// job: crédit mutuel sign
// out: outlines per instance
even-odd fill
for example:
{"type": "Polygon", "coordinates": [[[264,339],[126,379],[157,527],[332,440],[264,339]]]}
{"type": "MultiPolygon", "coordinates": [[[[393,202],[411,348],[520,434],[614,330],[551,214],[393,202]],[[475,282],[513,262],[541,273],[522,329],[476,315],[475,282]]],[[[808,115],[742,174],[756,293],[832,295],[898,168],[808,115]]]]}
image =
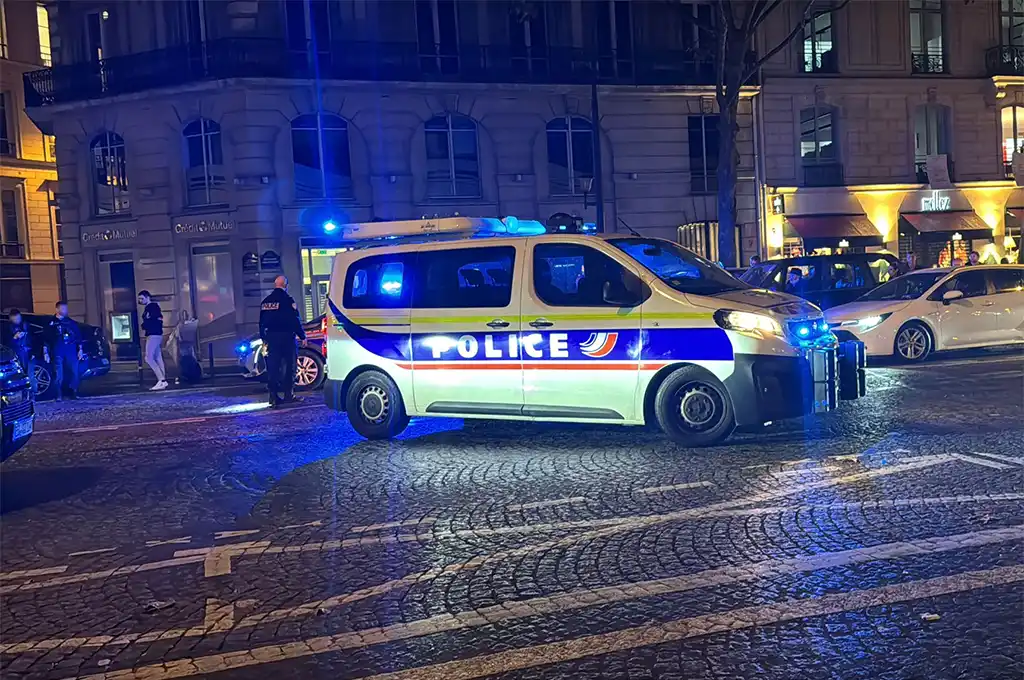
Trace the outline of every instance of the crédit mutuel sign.
{"type": "Polygon", "coordinates": [[[203,220],[195,222],[176,222],[174,226],[174,232],[177,234],[187,234],[229,232],[234,230],[235,224],[232,220],[203,220]]]}
{"type": "Polygon", "coordinates": [[[920,212],[929,212],[948,211],[951,206],[951,197],[937,190],[935,190],[921,198],[920,212]]]}

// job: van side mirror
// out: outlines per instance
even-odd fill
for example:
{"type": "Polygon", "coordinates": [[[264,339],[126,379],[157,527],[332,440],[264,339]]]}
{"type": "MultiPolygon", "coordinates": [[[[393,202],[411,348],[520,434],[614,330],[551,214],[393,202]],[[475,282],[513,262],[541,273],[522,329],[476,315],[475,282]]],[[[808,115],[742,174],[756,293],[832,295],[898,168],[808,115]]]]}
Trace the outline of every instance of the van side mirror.
{"type": "Polygon", "coordinates": [[[950,290],[943,293],[942,300],[943,304],[948,306],[952,301],[963,298],[964,296],[963,291],[959,290],[950,290]]]}
{"type": "Polygon", "coordinates": [[[639,298],[628,291],[622,285],[613,286],[611,282],[605,282],[603,285],[603,301],[607,304],[619,307],[634,307],[640,304],[641,300],[639,298]]]}

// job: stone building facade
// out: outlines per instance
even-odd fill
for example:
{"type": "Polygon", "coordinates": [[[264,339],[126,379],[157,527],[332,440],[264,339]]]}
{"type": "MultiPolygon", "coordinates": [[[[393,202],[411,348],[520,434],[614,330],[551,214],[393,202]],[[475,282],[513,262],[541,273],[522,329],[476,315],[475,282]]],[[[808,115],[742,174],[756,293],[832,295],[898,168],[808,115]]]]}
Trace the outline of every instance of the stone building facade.
{"type": "MultiPolygon", "coordinates": [[[[1013,175],[1013,155],[1024,146],[1024,4],[1015,1],[979,0],[970,3],[933,0],[876,1],[853,0],[843,10],[820,13],[787,50],[781,51],[763,70],[763,89],[757,104],[763,142],[764,212],[762,239],[769,255],[849,245],[904,253],[912,250],[927,264],[947,264],[975,249],[990,261],[1016,256],[1024,207],[1024,195],[1013,175]]],[[[763,42],[770,45],[795,26],[792,4],[766,24],[763,42]]]]}
{"type": "Polygon", "coordinates": [[[62,251],[57,211],[53,199],[57,175],[52,138],[44,135],[25,112],[22,74],[43,67],[49,58],[47,15],[38,11],[36,3],[4,1],[0,3],[0,198],[3,206],[0,215],[0,312],[15,308],[30,312],[52,313],[56,302],[62,295],[62,251]]]}
{"type": "MultiPolygon", "coordinates": [[[[177,1],[150,3],[77,1],[51,3],[57,66],[26,78],[30,115],[56,137],[69,297],[89,322],[103,326],[128,353],[135,291],[148,288],[171,315],[185,309],[199,318],[205,339],[222,339],[222,352],[257,323],[259,301],[277,274],[286,273],[308,319],[322,313],[334,243],[322,224],[455,215],[540,219],[564,212],[596,222],[596,188],[586,186],[599,166],[606,231],[630,228],[708,248],[714,239],[717,138],[712,71],[681,12],[698,12],[695,6],[670,3],[568,0],[526,4],[501,0],[329,0],[177,1]],[[598,135],[601,161],[595,163],[593,136],[598,135]]],[[[758,213],[752,87],[741,102],[739,214],[744,257],[757,251],[758,213]]]]}

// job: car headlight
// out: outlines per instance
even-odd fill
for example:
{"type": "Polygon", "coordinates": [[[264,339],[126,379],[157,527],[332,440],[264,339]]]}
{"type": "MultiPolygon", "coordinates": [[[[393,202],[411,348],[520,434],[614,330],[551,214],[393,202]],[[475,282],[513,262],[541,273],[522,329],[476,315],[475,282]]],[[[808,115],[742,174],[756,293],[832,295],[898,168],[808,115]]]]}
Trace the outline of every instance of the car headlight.
{"type": "Polygon", "coordinates": [[[752,334],[770,334],[780,336],[784,335],[780,323],[770,316],[749,312],[730,310],[718,310],[714,315],[715,322],[723,329],[752,334]]]}
{"type": "Polygon", "coordinates": [[[855,327],[860,330],[869,330],[879,325],[891,316],[891,312],[879,315],[875,315],[864,317],[857,319],[843,321],[838,324],[834,324],[833,327],[855,327]]]}

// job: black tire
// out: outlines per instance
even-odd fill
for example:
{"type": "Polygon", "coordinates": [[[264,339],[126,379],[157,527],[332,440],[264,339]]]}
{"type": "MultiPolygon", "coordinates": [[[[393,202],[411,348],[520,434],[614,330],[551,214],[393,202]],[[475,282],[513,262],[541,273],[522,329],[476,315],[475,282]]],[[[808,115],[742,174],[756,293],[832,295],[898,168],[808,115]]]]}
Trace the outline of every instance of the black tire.
{"type": "Polygon", "coordinates": [[[346,396],[346,411],[353,427],[361,436],[372,440],[392,438],[402,433],[408,425],[409,420],[400,391],[390,377],[380,371],[372,370],[358,375],[349,386],[346,396]]]}
{"type": "Polygon", "coordinates": [[[732,402],[723,384],[707,371],[695,366],[685,366],[676,370],[663,381],[655,395],[654,410],[660,427],[669,438],[681,445],[691,447],[709,446],[724,440],[734,431],[736,424],[732,402]]]}
{"type": "Polygon", "coordinates": [[[295,384],[297,390],[307,391],[321,388],[326,377],[326,372],[323,358],[319,352],[307,348],[303,348],[298,351],[295,384]],[[313,375],[309,382],[304,382],[309,375],[313,375]]]}
{"type": "Polygon", "coordinates": [[[906,322],[898,331],[894,339],[893,353],[896,358],[905,363],[919,363],[925,361],[933,351],[934,343],[930,330],[923,323],[916,321],[906,322]]]}
{"type": "Polygon", "coordinates": [[[38,362],[34,365],[34,369],[36,380],[36,389],[35,400],[42,401],[56,398],[58,390],[55,380],[55,376],[53,368],[48,364],[42,362],[38,362]]]}

